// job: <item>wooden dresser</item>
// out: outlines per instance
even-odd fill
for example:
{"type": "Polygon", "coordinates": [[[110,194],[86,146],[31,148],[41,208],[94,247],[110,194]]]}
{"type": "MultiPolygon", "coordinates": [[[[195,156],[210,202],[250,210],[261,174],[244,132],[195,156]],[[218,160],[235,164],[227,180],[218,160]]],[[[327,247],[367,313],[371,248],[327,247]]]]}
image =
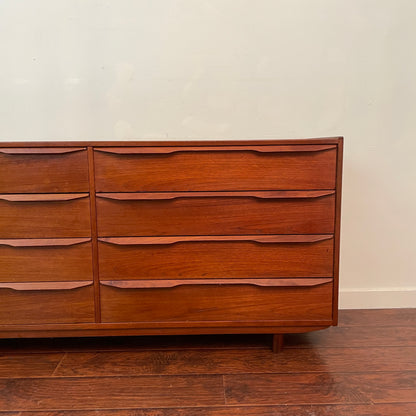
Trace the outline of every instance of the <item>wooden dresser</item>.
{"type": "Polygon", "coordinates": [[[237,333],[275,333],[275,350],[281,343],[281,334],[321,329],[337,323],[337,314],[342,152],[342,138],[297,140],[159,142],[52,142],[0,143],[0,338],[25,337],[237,333]]]}

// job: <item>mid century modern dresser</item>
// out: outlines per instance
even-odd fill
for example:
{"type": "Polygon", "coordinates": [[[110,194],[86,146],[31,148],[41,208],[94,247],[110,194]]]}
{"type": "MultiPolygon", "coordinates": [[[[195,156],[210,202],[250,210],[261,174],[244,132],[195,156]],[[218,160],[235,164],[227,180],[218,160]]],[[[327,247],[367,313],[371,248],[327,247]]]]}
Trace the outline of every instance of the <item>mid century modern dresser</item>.
{"type": "Polygon", "coordinates": [[[303,332],[320,329],[337,324],[342,150],[343,139],[339,137],[323,139],[243,141],[115,142],[32,142],[0,143],[0,338],[23,337],[233,333],[275,333],[275,349],[279,348],[284,333],[303,332]]]}

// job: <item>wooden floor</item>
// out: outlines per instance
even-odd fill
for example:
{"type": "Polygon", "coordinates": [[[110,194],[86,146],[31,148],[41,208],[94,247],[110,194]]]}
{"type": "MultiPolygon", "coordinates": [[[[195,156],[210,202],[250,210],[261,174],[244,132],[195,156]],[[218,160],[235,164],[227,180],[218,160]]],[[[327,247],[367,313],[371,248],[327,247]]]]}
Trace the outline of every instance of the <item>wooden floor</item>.
{"type": "Polygon", "coordinates": [[[335,415],[340,416],[363,416],[416,415],[416,309],[340,311],[340,326],[315,333],[286,336],[284,351],[276,355],[271,352],[271,336],[140,337],[107,339],[0,340],[0,416],[15,416],[92,415],[119,416],[307,416],[335,415]]]}

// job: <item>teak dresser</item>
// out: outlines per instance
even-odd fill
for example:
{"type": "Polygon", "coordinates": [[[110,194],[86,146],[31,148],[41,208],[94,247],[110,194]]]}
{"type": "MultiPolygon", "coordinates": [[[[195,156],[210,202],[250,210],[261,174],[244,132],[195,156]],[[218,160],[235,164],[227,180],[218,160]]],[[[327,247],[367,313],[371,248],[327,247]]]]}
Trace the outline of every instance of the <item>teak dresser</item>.
{"type": "Polygon", "coordinates": [[[343,138],[322,139],[242,141],[143,142],[32,142],[0,143],[0,338],[28,337],[235,333],[274,333],[274,350],[281,348],[282,334],[322,329],[337,323],[342,151],[343,138]]]}

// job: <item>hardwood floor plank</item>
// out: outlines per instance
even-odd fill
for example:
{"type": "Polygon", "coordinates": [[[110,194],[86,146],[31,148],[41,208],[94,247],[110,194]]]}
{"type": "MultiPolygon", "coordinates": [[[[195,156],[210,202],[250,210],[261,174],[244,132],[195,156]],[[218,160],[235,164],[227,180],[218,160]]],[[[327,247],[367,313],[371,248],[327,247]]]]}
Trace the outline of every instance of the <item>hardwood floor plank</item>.
{"type": "MultiPolygon", "coordinates": [[[[244,407],[234,407],[228,406],[224,407],[190,408],[155,409],[113,410],[99,410],[99,416],[335,416],[410,416],[416,414],[416,403],[400,403],[396,404],[380,404],[358,405],[322,405],[284,406],[244,407]]],[[[0,414],[0,416],[97,416],[97,411],[73,411],[31,412],[23,412],[19,415],[12,413],[0,414]]]]}
{"type": "Polygon", "coordinates": [[[353,326],[351,327],[332,327],[321,331],[317,331],[301,334],[289,334],[285,336],[284,348],[308,348],[331,347],[373,347],[412,346],[416,346],[416,326],[382,327],[363,327],[353,326]]]}
{"type": "Polygon", "coordinates": [[[59,363],[63,357],[63,353],[39,354],[8,354],[0,353],[0,377],[14,378],[19,377],[32,377],[51,376],[59,363]]]}
{"type": "Polygon", "coordinates": [[[106,352],[86,353],[69,353],[65,356],[55,374],[56,376],[77,377],[96,376],[170,375],[209,374],[268,373],[348,372],[416,371],[416,347],[401,347],[379,348],[320,348],[296,349],[292,348],[284,349],[278,354],[273,354],[271,350],[209,350],[202,352],[197,350],[183,351],[106,352]]]}
{"type": "Polygon", "coordinates": [[[207,406],[224,405],[223,385],[221,376],[190,376],[186,377],[176,376],[153,377],[66,378],[0,379],[0,409],[9,411],[40,410],[104,409],[109,408],[135,408],[193,406],[207,406]]]}
{"type": "Polygon", "coordinates": [[[365,327],[372,326],[384,327],[389,326],[403,326],[407,325],[416,326],[416,308],[405,308],[399,309],[371,309],[349,310],[339,310],[339,326],[361,326],[365,327]]]}
{"type": "Polygon", "coordinates": [[[335,404],[367,404],[371,403],[368,397],[360,391],[359,386],[350,383],[348,379],[345,375],[322,373],[312,373],[310,374],[294,374],[228,375],[224,376],[225,394],[227,405],[264,405],[335,404]]]}
{"type": "Polygon", "coordinates": [[[373,403],[387,403],[410,402],[416,402],[416,372],[412,371],[407,372],[387,373],[378,373],[366,374],[362,377],[360,374],[350,375],[349,380],[354,384],[360,386],[360,391],[370,398],[373,403]]]}
{"type": "Polygon", "coordinates": [[[358,404],[414,402],[416,397],[416,372],[398,372],[394,373],[328,374],[330,373],[296,374],[226,375],[224,379],[226,391],[226,405],[245,405],[318,404],[358,404]]]}

